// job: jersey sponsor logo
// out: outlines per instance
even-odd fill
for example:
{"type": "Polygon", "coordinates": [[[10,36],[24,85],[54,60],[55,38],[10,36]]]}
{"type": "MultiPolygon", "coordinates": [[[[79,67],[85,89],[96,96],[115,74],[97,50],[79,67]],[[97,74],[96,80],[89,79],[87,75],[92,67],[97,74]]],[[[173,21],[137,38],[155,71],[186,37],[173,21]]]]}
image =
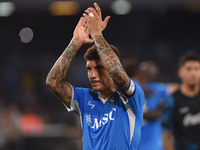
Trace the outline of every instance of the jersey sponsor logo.
{"type": "Polygon", "coordinates": [[[189,107],[185,106],[187,107],[183,107],[179,109],[179,113],[182,114],[184,114],[188,112],[189,111],[189,107]]]}
{"type": "Polygon", "coordinates": [[[186,127],[195,126],[196,125],[200,125],[200,112],[196,113],[198,114],[192,114],[190,113],[186,114],[184,118],[183,119],[183,125],[186,127]]]}
{"type": "Polygon", "coordinates": [[[88,114],[86,117],[86,123],[89,125],[87,126],[91,125],[91,128],[96,129],[97,129],[102,126],[106,124],[110,121],[113,121],[114,120],[113,115],[114,112],[116,112],[116,108],[113,108],[109,113],[105,113],[101,119],[99,121],[98,118],[94,118],[93,122],[91,117],[92,116],[88,114]]]}
{"type": "Polygon", "coordinates": [[[92,102],[90,100],[88,103],[89,107],[90,105],[92,109],[93,109],[95,105],[90,103],[92,102]]]}
{"type": "Polygon", "coordinates": [[[88,125],[89,127],[90,123],[92,123],[91,119],[91,115],[88,114],[86,117],[86,122],[88,125]]]}

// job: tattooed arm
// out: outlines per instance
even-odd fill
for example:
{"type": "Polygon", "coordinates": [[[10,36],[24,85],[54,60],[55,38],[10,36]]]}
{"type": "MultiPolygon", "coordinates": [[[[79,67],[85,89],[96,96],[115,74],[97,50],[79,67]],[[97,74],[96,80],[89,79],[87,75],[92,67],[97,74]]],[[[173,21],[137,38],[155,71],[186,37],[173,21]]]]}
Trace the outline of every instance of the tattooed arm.
{"type": "MultiPolygon", "coordinates": [[[[85,18],[81,17],[78,24],[75,29],[74,32],[73,37],[69,45],[68,46],[56,62],[54,66],[53,66],[46,79],[46,83],[47,85],[50,89],[66,106],[70,107],[70,105],[72,94],[72,88],[69,83],[64,80],[65,77],[67,73],[72,60],[76,54],[79,48],[84,44],[89,44],[93,43],[93,40],[89,38],[89,33],[87,29],[87,24],[85,18]]],[[[95,10],[97,14],[101,21],[100,22],[100,30],[102,31],[106,28],[108,21],[110,17],[108,15],[102,22],[101,10],[97,4],[98,3],[94,3],[95,10]]]]}
{"type": "Polygon", "coordinates": [[[70,107],[70,103],[72,95],[72,91],[71,87],[69,83],[64,81],[64,77],[66,76],[67,72],[73,58],[77,52],[80,47],[80,46],[77,45],[77,42],[72,40],[68,46],[56,62],[49,73],[47,77],[46,82],[47,85],[54,94],[67,106],[70,107]]]}
{"type": "Polygon", "coordinates": [[[124,70],[118,57],[115,53],[111,48],[104,38],[102,34],[98,34],[100,35],[96,35],[92,36],[93,39],[97,48],[98,53],[100,58],[103,65],[106,69],[112,78],[116,85],[118,90],[124,91],[129,87],[130,81],[129,77],[128,76],[124,70]]]}
{"type": "Polygon", "coordinates": [[[89,38],[85,19],[82,17],[81,17],[74,31],[73,37],[71,41],[65,50],[62,54],[58,59],[47,76],[46,80],[46,84],[55,95],[68,107],[70,107],[70,105],[72,94],[72,88],[70,84],[64,80],[65,77],[67,73],[72,60],[81,46],[84,44],[88,44],[93,43],[93,40],[89,38]]]}
{"type": "Polygon", "coordinates": [[[128,76],[124,70],[118,57],[104,38],[102,34],[101,25],[101,19],[95,9],[90,7],[90,8],[87,9],[83,15],[86,20],[87,20],[88,30],[95,43],[100,58],[103,65],[107,70],[115,83],[116,86],[118,90],[124,91],[129,87],[130,81],[129,77],[128,76]],[[95,17],[91,17],[88,15],[86,15],[92,12],[94,16],[95,17]]]}

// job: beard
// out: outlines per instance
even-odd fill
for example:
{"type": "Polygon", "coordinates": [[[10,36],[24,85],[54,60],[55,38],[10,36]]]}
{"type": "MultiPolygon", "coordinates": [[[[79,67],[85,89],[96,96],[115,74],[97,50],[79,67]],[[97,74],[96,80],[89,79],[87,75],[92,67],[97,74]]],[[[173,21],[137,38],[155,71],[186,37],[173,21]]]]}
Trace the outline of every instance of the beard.
{"type": "Polygon", "coordinates": [[[99,85],[95,85],[91,84],[92,86],[93,91],[98,92],[102,90],[101,86],[99,85]]]}
{"type": "Polygon", "coordinates": [[[93,91],[98,92],[100,91],[101,87],[101,81],[99,80],[92,79],[94,80],[90,80],[90,83],[92,86],[93,91]]]}

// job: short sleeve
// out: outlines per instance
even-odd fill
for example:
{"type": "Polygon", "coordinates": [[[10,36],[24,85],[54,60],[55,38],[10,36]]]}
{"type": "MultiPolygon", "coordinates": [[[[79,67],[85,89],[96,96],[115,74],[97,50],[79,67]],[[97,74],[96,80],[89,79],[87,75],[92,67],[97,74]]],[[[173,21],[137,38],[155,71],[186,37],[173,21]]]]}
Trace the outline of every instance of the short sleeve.
{"type": "Polygon", "coordinates": [[[161,118],[162,128],[163,131],[166,131],[173,130],[174,124],[173,126],[174,120],[174,100],[173,96],[168,96],[166,99],[165,103],[164,104],[163,110],[163,114],[161,118]]]}
{"type": "Polygon", "coordinates": [[[136,115],[143,115],[143,107],[145,99],[145,97],[144,93],[142,89],[137,83],[133,81],[134,85],[135,85],[135,89],[134,94],[132,97],[128,98],[127,104],[129,104],[136,115]]]}
{"type": "Polygon", "coordinates": [[[143,107],[145,99],[145,96],[143,91],[141,87],[135,82],[131,80],[130,84],[133,84],[128,87],[133,89],[127,89],[127,91],[128,91],[132,91],[131,94],[127,95],[129,94],[126,92],[127,93],[120,91],[122,92],[118,91],[118,92],[121,96],[122,97],[121,99],[125,105],[126,106],[130,107],[134,114],[138,116],[142,116],[143,114],[143,107]]]}
{"type": "Polygon", "coordinates": [[[146,88],[145,90],[150,91],[151,91],[151,94],[147,94],[146,96],[148,97],[146,97],[149,103],[150,102],[152,105],[152,102],[156,102],[156,104],[158,104],[163,103],[167,96],[169,96],[168,92],[169,90],[169,84],[167,84],[156,82],[149,82],[151,83],[147,83],[146,88]]]}
{"type": "Polygon", "coordinates": [[[170,87],[169,84],[159,83],[158,82],[157,89],[158,93],[159,91],[158,96],[161,98],[158,98],[159,102],[163,102],[168,95],[169,97],[169,91],[170,87]]]}
{"type": "Polygon", "coordinates": [[[169,86],[170,88],[169,84],[162,83],[158,83],[157,86],[158,86],[157,89],[159,89],[159,90],[162,95],[166,95],[169,94],[169,86]]]}
{"type": "Polygon", "coordinates": [[[72,86],[72,97],[71,101],[70,108],[66,106],[67,110],[70,111],[75,111],[79,116],[82,111],[83,109],[84,104],[83,106],[84,102],[85,98],[84,98],[86,95],[88,91],[88,89],[86,88],[81,88],[72,86]]]}

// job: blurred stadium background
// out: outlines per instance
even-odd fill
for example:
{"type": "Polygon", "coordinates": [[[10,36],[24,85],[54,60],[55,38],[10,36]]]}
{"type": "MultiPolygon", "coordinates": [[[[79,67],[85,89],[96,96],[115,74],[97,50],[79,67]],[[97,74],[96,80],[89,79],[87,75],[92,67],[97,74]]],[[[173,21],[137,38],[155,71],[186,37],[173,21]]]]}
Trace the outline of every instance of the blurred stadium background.
{"type": "MultiPolygon", "coordinates": [[[[103,18],[110,14],[111,18],[107,27],[103,33],[107,41],[111,44],[117,46],[121,54],[121,59],[131,56],[138,58],[139,62],[150,59],[156,62],[160,68],[160,72],[158,80],[162,82],[179,82],[177,75],[177,61],[180,55],[189,50],[200,52],[200,2],[197,0],[175,0],[171,1],[167,0],[87,0],[65,1],[41,0],[10,0],[10,1],[0,1],[0,104],[0,150],[41,150],[77,150],[81,149],[81,139],[80,122],[77,116],[73,113],[68,113],[64,106],[50,91],[45,84],[45,80],[48,73],[54,63],[69,43],[76,25],[84,10],[93,5],[94,2],[98,3],[102,10],[103,18]],[[24,43],[20,41],[19,32],[26,27],[31,28],[34,34],[33,40],[28,43],[24,43]]],[[[75,86],[79,86],[90,87],[87,77],[83,55],[88,46],[86,44],[78,53],[73,61],[67,76],[71,83],[75,86]]]]}

